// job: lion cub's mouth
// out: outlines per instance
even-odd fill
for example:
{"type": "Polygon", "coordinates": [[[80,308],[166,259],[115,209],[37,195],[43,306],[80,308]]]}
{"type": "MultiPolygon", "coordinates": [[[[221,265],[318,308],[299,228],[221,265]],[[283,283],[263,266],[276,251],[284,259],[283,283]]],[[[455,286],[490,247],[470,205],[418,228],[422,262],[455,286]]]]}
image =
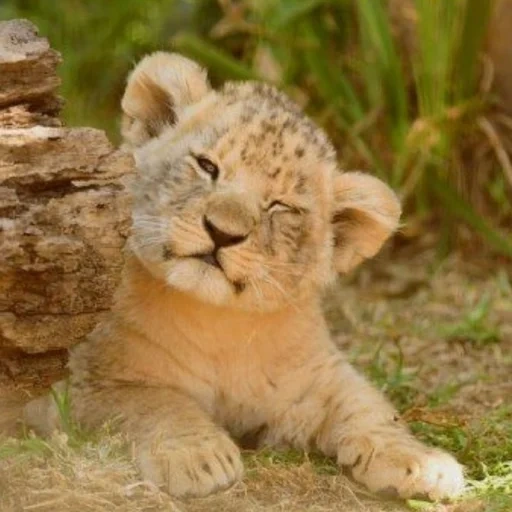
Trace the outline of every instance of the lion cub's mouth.
{"type": "Polygon", "coordinates": [[[219,261],[215,252],[210,253],[193,255],[192,257],[193,257],[200,260],[209,265],[219,269],[224,272],[224,270],[221,265],[219,261]]]}
{"type": "Polygon", "coordinates": [[[227,276],[225,271],[217,257],[217,251],[212,252],[203,254],[197,254],[190,256],[201,261],[212,267],[219,269],[224,275],[228,282],[233,286],[234,290],[237,295],[241,294],[244,290],[246,286],[245,282],[239,281],[233,281],[227,276]]]}

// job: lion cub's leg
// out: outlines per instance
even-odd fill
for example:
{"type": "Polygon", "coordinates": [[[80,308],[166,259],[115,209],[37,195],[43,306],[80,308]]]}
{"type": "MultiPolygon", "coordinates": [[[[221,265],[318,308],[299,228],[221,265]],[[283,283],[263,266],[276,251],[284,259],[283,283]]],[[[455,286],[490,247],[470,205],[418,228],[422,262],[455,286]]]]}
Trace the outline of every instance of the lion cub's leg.
{"type": "Polygon", "coordinates": [[[229,436],[189,397],[171,389],[129,385],[121,387],[104,387],[100,389],[70,388],[74,414],[79,422],[87,427],[97,426],[109,418],[118,419],[121,430],[127,433],[134,445],[135,455],[143,477],[162,487],[171,494],[178,497],[193,496],[202,496],[230,486],[241,478],[243,471],[239,450],[229,436]]]}
{"type": "MultiPolygon", "coordinates": [[[[136,457],[142,473],[145,478],[163,487],[171,494],[178,497],[189,496],[202,496],[230,486],[241,478],[243,471],[239,450],[227,433],[214,423],[192,398],[173,390],[149,387],[145,388],[105,390],[106,396],[98,396],[96,400],[103,400],[112,406],[111,412],[120,416],[122,427],[134,441],[136,457]]],[[[96,397],[94,402],[89,404],[91,410],[95,407],[96,397]]],[[[89,415],[88,411],[83,409],[82,415],[89,415]]]]}
{"type": "Polygon", "coordinates": [[[295,394],[296,399],[280,419],[295,436],[296,445],[304,445],[306,438],[329,456],[335,456],[341,466],[349,468],[354,479],[364,484],[372,491],[396,495],[400,497],[425,496],[431,499],[441,499],[459,493],[463,487],[463,475],[461,467],[452,456],[440,450],[426,446],[414,438],[400,420],[397,413],[380,392],[375,389],[338,354],[332,354],[310,365],[310,375],[305,368],[302,374],[302,393],[295,394]]]}

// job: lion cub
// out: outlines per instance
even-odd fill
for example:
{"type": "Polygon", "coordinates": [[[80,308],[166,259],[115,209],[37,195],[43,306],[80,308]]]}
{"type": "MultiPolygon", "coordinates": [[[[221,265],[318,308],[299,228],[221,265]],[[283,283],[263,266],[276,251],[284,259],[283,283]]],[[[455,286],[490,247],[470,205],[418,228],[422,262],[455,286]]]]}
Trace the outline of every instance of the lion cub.
{"type": "MultiPolygon", "coordinates": [[[[111,417],[118,417],[122,429],[132,438],[142,474],[176,496],[201,496],[228,487],[242,477],[243,467],[235,439],[253,433],[263,445],[318,449],[352,471],[353,478],[374,491],[393,491],[403,498],[421,494],[436,499],[454,495],[464,487],[461,466],[449,455],[415,441],[386,399],[352,368],[331,341],[319,302],[322,291],[340,273],[345,273],[376,253],[399,224],[400,206],[395,194],[382,182],[364,173],[338,171],[335,152],[325,134],[285,95],[262,83],[229,83],[216,92],[209,86],[205,72],[195,63],[176,54],[156,53],[144,58],[131,74],[122,102],[124,141],[133,149],[139,174],[134,187],[133,226],[127,249],[123,278],[109,319],[97,327],[88,340],[70,352],[71,394],[76,419],[86,426],[96,426],[111,417]]],[[[39,401],[26,408],[27,421],[45,431],[52,427],[49,402],[39,401]]]]}

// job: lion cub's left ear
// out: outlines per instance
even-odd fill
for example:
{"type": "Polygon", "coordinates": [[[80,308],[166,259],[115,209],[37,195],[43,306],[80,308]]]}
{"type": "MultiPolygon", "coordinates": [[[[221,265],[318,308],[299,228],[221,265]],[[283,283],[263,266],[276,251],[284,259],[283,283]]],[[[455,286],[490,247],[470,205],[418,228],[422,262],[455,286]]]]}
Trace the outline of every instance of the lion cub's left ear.
{"type": "Polygon", "coordinates": [[[401,210],[399,201],[395,193],[383,182],[367,174],[356,172],[347,172],[336,177],[334,185],[334,210],[332,214],[334,241],[334,267],[338,272],[343,273],[350,271],[362,261],[375,255],[390,236],[398,227],[401,210]]]}
{"type": "Polygon", "coordinates": [[[142,59],[129,76],[121,104],[124,113],[121,132],[126,143],[134,147],[138,147],[154,137],[158,136],[165,127],[173,125],[177,123],[184,108],[197,102],[205,96],[210,90],[206,72],[196,63],[178,54],[162,52],[156,52],[142,59]]]}

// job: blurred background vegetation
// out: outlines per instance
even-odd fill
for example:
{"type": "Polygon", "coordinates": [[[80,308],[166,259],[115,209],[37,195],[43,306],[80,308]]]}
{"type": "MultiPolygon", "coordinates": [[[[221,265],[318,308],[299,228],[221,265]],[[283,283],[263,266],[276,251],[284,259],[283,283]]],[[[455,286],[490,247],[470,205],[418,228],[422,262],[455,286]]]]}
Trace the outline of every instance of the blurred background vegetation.
{"type": "Polygon", "coordinates": [[[2,0],[0,18],[24,17],[33,21],[63,55],[61,92],[68,102],[63,116],[68,124],[94,126],[105,129],[114,141],[118,141],[119,102],[127,73],[140,56],[157,48],[182,52],[208,67],[214,85],[228,79],[260,79],[274,83],[293,97],[333,137],[343,169],[368,169],[388,182],[401,194],[408,218],[403,237],[413,239],[433,231],[440,250],[446,252],[456,243],[472,250],[476,244],[485,245],[506,258],[512,257],[512,121],[493,87],[494,65],[485,52],[495,0],[58,0],[2,0]]]}

